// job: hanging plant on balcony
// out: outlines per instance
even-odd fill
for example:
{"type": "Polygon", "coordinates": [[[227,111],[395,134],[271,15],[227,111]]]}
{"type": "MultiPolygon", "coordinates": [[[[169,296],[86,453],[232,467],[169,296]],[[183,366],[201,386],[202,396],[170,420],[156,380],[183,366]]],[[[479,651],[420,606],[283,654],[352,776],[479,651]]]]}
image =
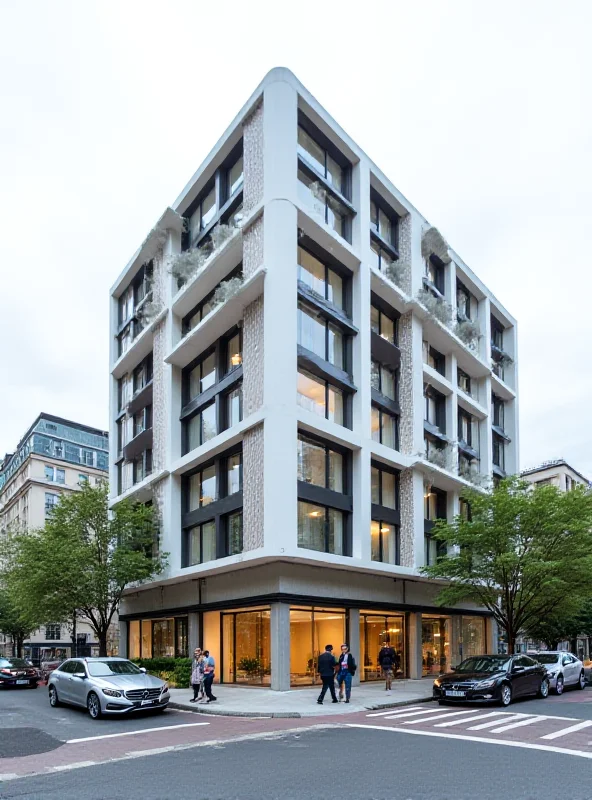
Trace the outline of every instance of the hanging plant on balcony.
{"type": "Polygon", "coordinates": [[[448,244],[437,228],[432,226],[423,232],[422,239],[422,255],[424,259],[428,259],[433,254],[445,264],[451,263],[451,258],[448,253],[449,248],[448,244]]]}
{"type": "Polygon", "coordinates": [[[418,293],[416,298],[424,307],[430,316],[436,319],[444,325],[450,327],[453,315],[453,308],[444,299],[435,295],[426,288],[422,288],[418,293]]]}
{"type": "Polygon", "coordinates": [[[212,309],[226,302],[237,294],[240,290],[244,282],[241,274],[223,282],[218,286],[214,293],[211,303],[212,309]]]}
{"type": "Polygon", "coordinates": [[[511,366],[514,362],[513,358],[506,352],[502,352],[501,356],[497,359],[497,363],[501,365],[503,368],[511,366]]]}
{"type": "Polygon", "coordinates": [[[153,323],[163,308],[162,303],[149,300],[142,304],[135,314],[142,328],[144,328],[153,323]]]}
{"type": "Polygon", "coordinates": [[[169,271],[179,282],[186,282],[201,270],[208,259],[228,241],[242,225],[242,215],[237,214],[235,224],[220,223],[214,227],[206,241],[198,247],[191,248],[173,256],[169,263],[169,271]]]}
{"type": "Polygon", "coordinates": [[[214,252],[223,246],[236,232],[238,228],[237,226],[223,223],[220,223],[212,230],[210,238],[214,252]]]}
{"type": "Polygon", "coordinates": [[[409,273],[409,265],[403,261],[397,260],[388,264],[384,270],[384,273],[390,280],[401,288],[404,288],[404,284],[406,283],[409,273]]]}
{"type": "Polygon", "coordinates": [[[471,349],[477,349],[478,344],[481,334],[478,325],[471,320],[465,319],[458,322],[455,327],[454,332],[461,341],[471,349]]]}

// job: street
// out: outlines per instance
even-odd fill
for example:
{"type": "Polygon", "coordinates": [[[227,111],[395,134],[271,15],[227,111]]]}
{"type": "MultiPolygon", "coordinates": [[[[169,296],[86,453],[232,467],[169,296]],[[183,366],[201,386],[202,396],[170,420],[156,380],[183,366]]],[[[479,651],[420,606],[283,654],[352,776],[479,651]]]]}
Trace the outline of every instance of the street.
{"type": "Polygon", "coordinates": [[[184,796],[200,798],[319,798],[340,789],[359,798],[481,798],[491,800],[510,787],[514,798],[539,798],[541,790],[567,793],[575,800],[588,798],[592,771],[592,690],[566,692],[562,697],[518,701],[507,709],[479,706],[440,706],[429,702],[378,711],[369,710],[335,718],[253,719],[241,717],[217,717],[170,709],[163,714],[92,721],[83,710],[68,708],[50,709],[45,686],[38,689],[0,692],[0,797],[7,798],[165,798],[184,796]]]}

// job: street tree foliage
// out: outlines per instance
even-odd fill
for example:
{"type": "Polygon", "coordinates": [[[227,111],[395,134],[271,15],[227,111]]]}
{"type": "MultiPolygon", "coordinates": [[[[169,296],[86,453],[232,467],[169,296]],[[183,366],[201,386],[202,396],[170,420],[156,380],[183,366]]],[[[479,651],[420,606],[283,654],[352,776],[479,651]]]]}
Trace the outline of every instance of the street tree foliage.
{"type": "MultiPolygon", "coordinates": [[[[524,629],[529,637],[537,641],[542,641],[550,650],[556,650],[560,642],[567,641],[573,642],[580,635],[592,637],[592,585],[589,591],[589,596],[585,601],[578,596],[573,597],[569,596],[562,599],[552,611],[544,618],[536,619],[524,629]]],[[[575,651],[575,645],[571,647],[575,651]]]]}
{"type": "Polygon", "coordinates": [[[581,488],[563,494],[551,486],[534,487],[514,476],[503,481],[490,492],[469,491],[465,494],[470,506],[470,518],[457,517],[451,522],[438,520],[431,535],[447,545],[448,554],[422,571],[432,578],[446,581],[437,598],[439,605],[451,606],[463,601],[472,601],[490,610],[499,626],[506,634],[510,652],[514,652],[516,636],[552,615],[567,598],[582,600],[592,594],[592,494],[581,488]]]}
{"type": "Polygon", "coordinates": [[[41,530],[33,532],[13,534],[6,546],[5,568],[6,580],[24,613],[42,617],[45,621],[66,622],[81,616],[87,618],[97,637],[100,655],[107,655],[107,632],[125,589],[129,585],[149,579],[161,573],[165,565],[165,555],[153,555],[157,534],[152,508],[129,500],[118,503],[112,511],[108,511],[108,488],[106,482],[93,487],[85,483],[78,492],[62,496],[41,530]]]}
{"type": "Polygon", "coordinates": [[[39,625],[42,622],[39,618],[26,613],[20,607],[11,594],[10,590],[6,586],[0,585],[0,631],[6,635],[10,636],[13,642],[14,655],[22,658],[23,650],[23,643],[39,625]]]}

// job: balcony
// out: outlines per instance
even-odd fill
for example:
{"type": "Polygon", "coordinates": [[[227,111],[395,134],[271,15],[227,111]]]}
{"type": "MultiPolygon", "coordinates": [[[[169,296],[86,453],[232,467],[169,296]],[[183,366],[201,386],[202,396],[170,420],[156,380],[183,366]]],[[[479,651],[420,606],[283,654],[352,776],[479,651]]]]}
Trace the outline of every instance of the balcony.
{"type": "Polygon", "coordinates": [[[157,315],[140,333],[132,342],[128,350],[119,357],[114,364],[111,371],[113,377],[118,379],[135,367],[153,350],[153,334],[155,329],[168,314],[168,310],[165,306],[157,315]]]}

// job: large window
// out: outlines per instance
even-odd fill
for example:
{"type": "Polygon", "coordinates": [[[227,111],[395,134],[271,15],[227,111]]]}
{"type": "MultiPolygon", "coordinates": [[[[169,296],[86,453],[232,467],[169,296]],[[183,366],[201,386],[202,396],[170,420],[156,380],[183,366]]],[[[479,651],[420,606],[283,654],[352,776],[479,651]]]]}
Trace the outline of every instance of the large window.
{"type": "Polygon", "coordinates": [[[340,328],[329,320],[323,318],[314,310],[299,302],[298,309],[298,344],[342,370],[346,370],[345,347],[345,338],[340,328]]]}
{"type": "Polygon", "coordinates": [[[330,383],[300,369],[297,378],[297,401],[300,406],[318,415],[341,425],[345,425],[344,412],[344,393],[330,383]]]}
{"type": "Polygon", "coordinates": [[[134,395],[141,390],[152,380],[153,374],[153,354],[151,353],[134,369],[132,378],[133,392],[134,395]]]}
{"type": "Polygon", "coordinates": [[[349,457],[345,451],[316,438],[303,434],[299,434],[298,441],[297,471],[298,483],[298,547],[342,555],[350,555],[350,516],[352,500],[350,492],[349,457]]]}
{"type": "Polygon", "coordinates": [[[375,191],[371,189],[370,212],[370,241],[375,267],[382,272],[398,257],[397,247],[398,233],[398,216],[394,211],[375,191]]]}
{"type": "Polygon", "coordinates": [[[351,239],[351,225],[350,221],[353,211],[349,202],[351,166],[335,146],[307,120],[301,116],[298,132],[298,168],[299,196],[305,205],[309,207],[322,218],[323,222],[348,241],[351,239]]]}
{"type": "Polygon", "coordinates": [[[57,623],[53,623],[51,624],[45,624],[45,641],[61,641],[61,625],[57,623]]]}
{"type": "Polygon", "coordinates": [[[373,440],[390,448],[398,450],[398,417],[390,412],[372,405],[371,412],[371,434],[373,440]]]}
{"type": "Polygon", "coordinates": [[[492,435],[493,465],[501,471],[505,471],[505,443],[503,438],[494,432],[492,435]]]}
{"type": "Polygon", "coordinates": [[[371,470],[371,500],[372,504],[394,510],[398,510],[399,484],[398,472],[397,473],[377,463],[372,465],[371,470]]]}
{"type": "Polygon", "coordinates": [[[461,281],[457,279],[457,313],[459,320],[468,320],[472,319],[471,294],[461,281]]]}
{"type": "Polygon", "coordinates": [[[217,212],[216,199],[216,186],[212,183],[205,191],[197,203],[197,205],[189,217],[189,221],[188,226],[192,245],[196,243],[200,235],[209,225],[213,220],[217,212]]]}
{"type": "Polygon", "coordinates": [[[394,678],[405,678],[406,670],[405,643],[405,617],[401,614],[392,615],[379,611],[360,611],[360,677],[362,681],[383,680],[382,672],[378,659],[379,652],[384,645],[394,648],[397,660],[393,667],[394,678]]]}
{"type": "Polygon", "coordinates": [[[382,394],[386,397],[392,400],[397,400],[398,395],[397,386],[397,373],[389,368],[384,366],[377,361],[371,360],[371,384],[374,389],[382,394]]]}
{"type": "Polygon", "coordinates": [[[371,522],[371,557],[372,561],[394,564],[399,564],[399,534],[398,527],[383,520],[373,520],[371,522]]]}
{"type": "Polygon", "coordinates": [[[182,452],[186,453],[204,444],[221,432],[239,423],[242,419],[242,339],[239,329],[233,329],[223,337],[211,348],[186,367],[183,373],[183,408],[181,414],[184,435],[182,452]]]}
{"type": "Polygon", "coordinates": [[[478,420],[459,406],[458,413],[458,438],[460,442],[477,451],[479,442],[478,439],[478,420]]]}
{"type": "Polygon", "coordinates": [[[435,370],[442,375],[445,375],[445,356],[430,345],[425,339],[423,342],[423,362],[435,370]]]}
{"type": "Polygon", "coordinates": [[[129,659],[150,658],[186,658],[188,654],[188,622],[187,617],[134,620],[128,621],[128,655],[129,659]]]}
{"type": "Polygon", "coordinates": [[[298,246],[298,279],[323,298],[342,310],[345,310],[344,279],[334,270],[306,249],[298,246]]]}
{"type": "Polygon", "coordinates": [[[422,676],[436,675],[449,670],[451,663],[451,618],[442,616],[422,616],[422,676]]]}
{"type": "Polygon", "coordinates": [[[504,402],[501,398],[494,394],[492,394],[492,399],[491,399],[493,418],[493,424],[502,430],[504,429],[504,408],[505,410],[504,402]]]}
{"type": "Polygon", "coordinates": [[[371,305],[371,330],[373,331],[390,343],[396,345],[398,344],[398,322],[395,318],[388,315],[383,311],[374,305],[371,305]]]}
{"type": "Polygon", "coordinates": [[[344,609],[300,607],[291,607],[290,612],[290,673],[291,685],[301,685],[320,684],[321,680],[318,671],[318,656],[323,653],[326,643],[332,643],[337,649],[341,643],[346,641],[346,621],[344,609]]]}
{"type": "Polygon", "coordinates": [[[472,380],[470,376],[460,368],[457,368],[457,380],[458,388],[462,391],[468,395],[471,395],[471,390],[472,386],[471,382],[472,380]]]}
{"type": "Polygon", "coordinates": [[[425,260],[425,280],[428,284],[428,288],[433,291],[434,287],[440,295],[444,295],[445,285],[445,266],[434,254],[425,260]]]}
{"type": "Polygon", "coordinates": [[[446,397],[432,387],[427,385],[424,391],[425,409],[425,421],[436,428],[438,428],[441,433],[445,433],[446,429],[445,409],[446,397]]]}
{"type": "Polygon", "coordinates": [[[199,325],[216,307],[214,300],[215,293],[221,284],[226,282],[232,278],[242,278],[242,262],[222,279],[219,284],[196,305],[182,320],[182,332],[184,336],[199,325]]]}
{"type": "Polygon", "coordinates": [[[153,264],[149,262],[140,268],[128,286],[122,293],[118,299],[118,329],[117,333],[118,347],[118,356],[123,355],[130,347],[133,341],[139,334],[143,328],[143,323],[139,312],[143,304],[151,300],[152,296],[152,286],[153,264]]]}
{"type": "Polygon", "coordinates": [[[395,564],[400,564],[400,514],[398,509],[399,501],[399,474],[376,461],[371,464],[371,512],[372,516],[371,527],[371,560],[380,562],[395,564]]]}
{"type": "Polygon", "coordinates": [[[185,542],[183,561],[184,566],[189,566],[242,552],[243,542],[242,515],[242,452],[235,450],[220,455],[183,477],[182,490],[182,524],[185,542]]]}
{"type": "Polygon", "coordinates": [[[236,612],[222,614],[222,678],[224,683],[234,683],[256,685],[271,685],[271,657],[270,608],[243,610],[236,612]]]}

